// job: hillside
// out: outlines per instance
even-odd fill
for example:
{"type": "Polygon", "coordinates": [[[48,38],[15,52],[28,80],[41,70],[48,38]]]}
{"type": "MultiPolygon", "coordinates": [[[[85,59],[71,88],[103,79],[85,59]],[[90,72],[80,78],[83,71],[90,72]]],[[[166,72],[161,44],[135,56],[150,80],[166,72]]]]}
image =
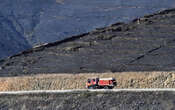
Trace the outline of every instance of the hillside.
{"type": "Polygon", "coordinates": [[[149,0],[139,0],[141,1],[135,0],[127,0],[123,1],[119,0],[90,0],[92,1],[84,0],[25,0],[1,0],[0,3],[0,47],[0,59],[8,57],[28,49],[34,46],[41,44],[58,41],[74,35],[79,35],[77,34],[88,32],[98,27],[102,27],[107,26],[118,21],[130,21],[136,17],[146,15],[144,14],[152,13],[156,11],[174,7],[175,0],[153,0],[155,1],[149,0]]]}
{"type": "Polygon", "coordinates": [[[174,104],[175,102],[175,98],[174,100],[175,95],[174,92],[166,91],[158,92],[133,92],[130,91],[126,92],[82,92],[62,93],[44,93],[36,94],[38,93],[33,94],[7,95],[0,95],[0,109],[3,110],[55,110],[97,110],[101,109],[106,110],[174,110],[175,106],[174,104]]]}
{"type": "Polygon", "coordinates": [[[0,11],[0,34],[1,32],[0,39],[0,59],[5,58],[8,56],[10,56],[14,54],[18,53],[27,49],[32,48],[31,46],[25,38],[18,32],[13,24],[10,20],[5,17],[7,16],[3,16],[3,15],[0,11]]]}
{"type": "Polygon", "coordinates": [[[74,36],[65,40],[47,44],[42,46],[37,47],[27,51],[25,51],[20,54],[11,57],[7,59],[1,60],[0,65],[0,76],[14,76],[34,74],[41,73],[73,73],[106,72],[143,71],[174,71],[175,58],[174,54],[175,46],[175,9],[171,9],[150,15],[145,16],[141,18],[133,20],[133,21],[127,24],[123,23],[117,23],[105,28],[96,29],[94,31],[77,36],[74,36]]]}

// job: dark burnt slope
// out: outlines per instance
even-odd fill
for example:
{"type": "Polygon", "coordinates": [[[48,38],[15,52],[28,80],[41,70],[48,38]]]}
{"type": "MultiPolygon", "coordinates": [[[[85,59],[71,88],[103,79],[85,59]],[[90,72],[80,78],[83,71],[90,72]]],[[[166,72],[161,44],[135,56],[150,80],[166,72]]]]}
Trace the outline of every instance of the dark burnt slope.
{"type": "Polygon", "coordinates": [[[107,110],[174,110],[175,106],[175,101],[174,96],[175,96],[174,92],[116,92],[118,93],[112,92],[103,92],[105,93],[99,92],[94,93],[86,92],[79,92],[75,93],[52,93],[34,94],[14,95],[0,95],[0,109],[3,110],[10,110],[8,109],[17,110],[47,110],[100,110],[98,109],[107,110]]]}
{"type": "Polygon", "coordinates": [[[11,57],[0,62],[0,75],[3,76],[26,75],[32,74],[43,73],[64,73],[103,72],[108,72],[131,71],[171,71],[175,69],[175,9],[170,9],[172,10],[167,10],[154,14],[142,17],[143,18],[136,19],[131,22],[127,24],[121,23],[117,23],[105,28],[96,29],[95,31],[91,32],[81,35],[72,37],[63,41],[52,43],[29,50],[21,53],[21,54],[11,57]]]}
{"type": "Polygon", "coordinates": [[[5,16],[0,12],[0,59],[4,58],[8,58],[6,57],[14,54],[17,53],[18,53],[25,50],[30,48],[32,47],[28,42],[23,36],[17,29],[13,23],[9,18],[5,16]]]}

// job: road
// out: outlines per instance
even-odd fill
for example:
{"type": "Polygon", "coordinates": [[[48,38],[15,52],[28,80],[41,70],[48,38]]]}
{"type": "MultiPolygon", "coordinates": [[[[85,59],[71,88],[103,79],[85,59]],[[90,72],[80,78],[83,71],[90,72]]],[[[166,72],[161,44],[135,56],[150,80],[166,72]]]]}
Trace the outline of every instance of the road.
{"type": "Polygon", "coordinates": [[[167,88],[169,89],[165,88],[156,88],[152,89],[148,88],[149,89],[144,88],[146,89],[98,89],[92,90],[84,89],[80,89],[64,90],[40,90],[24,91],[12,91],[0,92],[0,95],[19,95],[28,94],[32,94],[47,93],[72,93],[76,92],[74,93],[79,92],[160,92],[158,91],[163,92],[175,92],[175,88],[167,88]]]}

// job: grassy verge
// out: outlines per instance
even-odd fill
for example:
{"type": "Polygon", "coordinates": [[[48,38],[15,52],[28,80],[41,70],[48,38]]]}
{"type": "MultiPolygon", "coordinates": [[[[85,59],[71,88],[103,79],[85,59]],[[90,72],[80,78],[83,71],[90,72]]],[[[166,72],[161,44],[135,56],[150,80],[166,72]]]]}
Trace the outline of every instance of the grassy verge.
{"type": "Polygon", "coordinates": [[[33,76],[12,77],[10,77],[0,78],[0,91],[9,91],[28,90],[56,90],[75,89],[85,89],[85,85],[86,81],[88,78],[97,77],[103,78],[110,77],[115,77],[117,81],[117,86],[114,88],[175,88],[175,72],[126,72],[122,73],[101,73],[73,74],[41,74],[33,76]]]}

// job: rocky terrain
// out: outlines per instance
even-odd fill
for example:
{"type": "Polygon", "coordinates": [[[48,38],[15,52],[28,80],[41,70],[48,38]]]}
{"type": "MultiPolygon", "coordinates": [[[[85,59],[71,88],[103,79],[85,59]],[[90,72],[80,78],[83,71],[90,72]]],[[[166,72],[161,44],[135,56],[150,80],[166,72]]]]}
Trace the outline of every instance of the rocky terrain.
{"type": "Polygon", "coordinates": [[[175,9],[171,9],[150,15],[145,16],[141,18],[133,20],[132,22],[126,24],[124,23],[117,23],[105,28],[97,29],[91,32],[87,33],[60,41],[33,48],[11,57],[0,61],[0,76],[14,76],[35,74],[44,73],[87,73],[92,72],[96,73],[105,72],[115,72],[138,71],[174,71],[175,59],[174,53],[175,47],[175,9]]]}
{"type": "Polygon", "coordinates": [[[8,57],[23,51],[32,47],[38,45],[45,43],[52,42],[83,33],[88,32],[98,27],[103,27],[116,22],[123,21],[129,21],[139,16],[143,16],[145,14],[152,13],[156,11],[175,7],[175,0],[138,0],[107,0],[109,1],[103,0],[94,0],[92,1],[84,0],[28,0],[0,0],[0,34],[1,32],[0,39],[0,59],[8,57]]]}
{"type": "Polygon", "coordinates": [[[174,92],[170,92],[166,91],[167,92],[83,92],[63,93],[51,93],[33,94],[13,95],[0,95],[0,109],[3,110],[97,110],[101,109],[106,110],[174,110],[175,108],[175,96],[174,92]]]}

